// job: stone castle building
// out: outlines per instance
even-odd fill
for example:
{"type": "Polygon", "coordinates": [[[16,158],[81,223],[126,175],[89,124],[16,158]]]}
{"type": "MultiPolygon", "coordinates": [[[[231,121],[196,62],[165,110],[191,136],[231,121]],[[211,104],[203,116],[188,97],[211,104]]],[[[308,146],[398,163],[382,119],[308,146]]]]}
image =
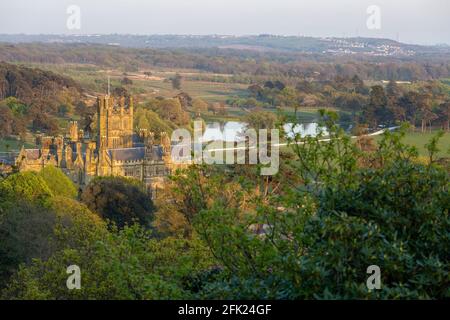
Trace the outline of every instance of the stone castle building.
{"type": "Polygon", "coordinates": [[[171,144],[169,136],[164,132],[160,134],[160,142],[156,141],[153,133],[140,130],[139,136],[135,135],[133,129],[133,101],[131,97],[127,99],[123,97],[116,99],[108,95],[97,99],[97,137],[93,139],[86,137],[83,130],[79,130],[77,121],[69,122],[68,136],[42,137],[41,149],[28,149],[22,148],[15,161],[15,165],[19,171],[30,170],[39,171],[46,166],[51,165],[61,168],[74,182],[81,186],[86,185],[96,176],[122,176],[135,178],[146,184],[154,196],[157,190],[163,187],[165,177],[170,173],[172,166],[170,159],[171,144]]]}

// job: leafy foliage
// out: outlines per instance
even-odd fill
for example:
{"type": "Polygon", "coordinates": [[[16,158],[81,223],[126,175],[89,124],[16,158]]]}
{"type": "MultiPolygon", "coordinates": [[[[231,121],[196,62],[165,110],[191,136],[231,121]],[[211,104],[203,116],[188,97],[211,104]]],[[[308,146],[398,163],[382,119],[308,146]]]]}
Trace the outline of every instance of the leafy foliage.
{"type": "Polygon", "coordinates": [[[16,270],[20,264],[29,265],[36,259],[47,260],[56,252],[63,249],[75,249],[92,245],[107,233],[106,224],[90,211],[85,206],[73,199],[57,196],[49,199],[45,207],[40,203],[18,200],[12,205],[8,206],[0,216],[0,238],[2,245],[0,249],[0,276],[2,287],[6,285],[7,280],[16,270]]]}
{"type": "Polygon", "coordinates": [[[2,298],[39,299],[176,299],[193,297],[185,288],[190,275],[209,266],[208,255],[203,248],[194,242],[188,242],[178,239],[152,240],[149,235],[140,227],[135,225],[131,227],[126,227],[121,231],[112,232],[100,242],[76,250],[66,249],[59,252],[46,261],[36,261],[29,267],[20,269],[9,285],[3,292],[2,298]],[[83,276],[81,290],[67,290],[66,283],[67,275],[65,271],[67,267],[73,264],[80,266],[83,276]]]}
{"type": "Polygon", "coordinates": [[[39,174],[44,180],[54,195],[64,196],[66,197],[73,198],[77,197],[78,193],[77,189],[73,182],[59,169],[55,167],[51,166],[47,166],[41,170],[39,174]]]}
{"type": "Polygon", "coordinates": [[[34,172],[22,172],[20,173],[12,174],[0,182],[0,197],[1,201],[0,206],[1,209],[1,204],[14,202],[16,200],[22,200],[44,202],[50,197],[54,195],[43,178],[38,174],[34,172]]]}
{"type": "MultiPolygon", "coordinates": [[[[192,206],[190,219],[194,231],[208,246],[223,269],[203,287],[199,295],[206,298],[275,299],[356,299],[441,298],[449,296],[449,231],[450,222],[448,211],[450,201],[448,172],[434,163],[424,164],[417,163],[417,151],[402,144],[403,129],[398,133],[386,133],[376,150],[368,153],[361,152],[336,124],[334,114],[323,113],[330,139],[325,143],[319,141],[323,136],[304,138],[297,135],[291,142],[297,160],[292,163],[303,183],[263,198],[254,195],[251,181],[242,180],[237,187],[223,179],[223,173],[208,170],[207,179],[197,187],[183,187],[189,181],[188,177],[198,177],[204,168],[196,168],[197,173],[184,172],[180,177],[185,198],[192,206]],[[366,288],[367,266],[380,265],[382,277],[382,289],[371,291],[366,288]],[[233,190],[230,197],[221,196],[219,192],[213,196],[198,196],[202,189],[211,192],[218,190],[233,190]],[[250,200],[253,206],[243,206],[243,199],[250,200]]],[[[432,141],[429,147],[431,153],[437,142],[432,141]]]]}
{"type": "Polygon", "coordinates": [[[102,218],[107,219],[115,223],[121,228],[128,224],[131,225],[135,220],[147,227],[153,219],[154,205],[145,188],[139,181],[121,177],[97,177],[88,184],[81,195],[81,200],[93,211],[98,213],[102,218]]]}
{"type": "Polygon", "coordinates": [[[28,202],[22,202],[18,201],[14,205],[9,207],[5,212],[0,215],[0,241],[2,245],[0,247],[0,281],[3,285],[12,273],[13,274],[20,263],[30,263],[33,258],[38,258],[47,259],[50,255],[52,251],[52,247],[50,238],[56,219],[55,215],[46,208],[39,206],[35,206],[28,202]]]}
{"type": "Polygon", "coordinates": [[[315,137],[303,137],[298,134],[287,135],[292,153],[285,154],[278,174],[272,177],[261,177],[255,167],[193,165],[174,174],[163,195],[167,201],[158,198],[154,220],[154,206],[138,182],[124,178],[106,177],[93,180],[81,196],[86,205],[70,198],[53,195],[40,175],[32,173],[12,175],[0,183],[10,202],[4,202],[0,221],[0,237],[4,247],[0,250],[1,276],[7,280],[0,297],[8,299],[335,299],[430,299],[450,297],[449,285],[450,263],[449,172],[441,166],[437,158],[439,134],[428,143],[429,159],[423,163],[417,156],[417,150],[402,143],[406,127],[402,127],[398,132],[386,132],[378,144],[363,150],[360,143],[355,143],[336,123],[337,117],[335,113],[322,112],[322,121],[326,128],[315,137]],[[82,273],[82,290],[66,290],[66,267],[73,264],[80,266],[82,273]],[[377,264],[381,270],[381,290],[367,290],[367,268],[377,264]],[[31,186],[47,187],[45,194],[30,191],[31,186]],[[20,203],[17,195],[22,195],[34,202],[20,203]],[[102,218],[112,220],[118,226],[108,225],[102,218]]]}

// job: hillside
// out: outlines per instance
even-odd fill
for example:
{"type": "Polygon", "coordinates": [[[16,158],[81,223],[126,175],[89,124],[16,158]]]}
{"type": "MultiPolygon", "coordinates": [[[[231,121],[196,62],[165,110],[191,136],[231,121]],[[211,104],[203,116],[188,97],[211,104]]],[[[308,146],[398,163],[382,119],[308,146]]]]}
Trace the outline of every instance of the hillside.
{"type": "Polygon", "coordinates": [[[0,65],[0,138],[15,136],[20,136],[22,140],[27,138],[30,131],[35,133],[42,132],[50,134],[55,134],[59,132],[59,123],[61,119],[65,119],[74,115],[76,106],[81,102],[83,92],[80,85],[70,78],[49,71],[1,62],[0,65]]]}
{"type": "Polygon", "coordinates": [[[310,53],[360,53],[375,56],[406,56],[429,53],[441,54],[450,52],[450,48],[437,46],[425,46],[406,44],[388,39],[355,37],[357,38],[323,38],[300,36],[284,36],[264,34],[260,35],[239,36],[221,35],[131,35],[121,34],[99,35],[16,35],[0,34],[0,42],[19,43],[39,42],[46,43],[62,43],[68,44],[83,43],[107,45],[136,48],[235,48],[259,51],[280,51],[310,53]]]}
{"type": "Polygon", "coordinates": [[[64,89],[76,92],[81,92],[80,86],[70,78],[62,76],[52,72],[38,69],[15,65],[3,62],[0,62],[0,101],[9,97],[14,97],[22,101],[27,104],[31,104],[39,100],[48,99],[57,96],[64,89]]]}
{"type": "MultiPolygon", "coordinates": [[[[313,78],[319,80],[330,80],[338,76],[352,76],[358,73],[363,79],[382,80],[393,79],[407,81],[435,79],[450,77],[450,55],[435,53],[431,56],[425,55],[405,55],[400,57],[392,55],[384,56],[383,52],[402,50],[395,47],[381,47],[373,54],[347,55],[345,46],[352,46],[352,43],[342,43],[335,47],[336,54],[328,52],[315,54],[298,52],[245,50],[245,45],[230,45],[219,48],[177,48],[163,49],[135,48],[87,43],[22,43],[18,44],[0,44],[0,61],[41,64],[88,64],[106,68],[120,69],[125,72],[135,72],[141,70],[157,68],[182,69],[198,70],[204,72],[238,75],[265,76],[271,76],[295,78],[313,78]]],[[[362,50],[362,48],[354,48],[351,50],[362,50]]]]}

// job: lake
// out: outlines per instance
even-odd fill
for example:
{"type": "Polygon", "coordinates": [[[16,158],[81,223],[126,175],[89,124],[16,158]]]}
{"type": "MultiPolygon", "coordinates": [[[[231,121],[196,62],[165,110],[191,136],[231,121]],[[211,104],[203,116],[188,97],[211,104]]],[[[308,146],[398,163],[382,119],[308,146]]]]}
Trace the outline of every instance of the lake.
{"type": "MultiPolygon", "coordinates": [[[[224,123],[214,122],[210,122],[206,123],[206,128],[201,141],[205,142],[214,140],[231,141],[239,141],[242,139],[240,135],[245,129],[247,124],[245,122],[229,121],[224,123]]],[[[318,130],[322,130],[326,133],[326,128],[320,127],[318,123],[305,123],[295,125],[294,129],[294,133],[299,133],[302,137],[307,136],[317,136],[318,130]]],[[[293,135],[292,131],[293,123],[288,123],[284,125],[285,133],[286,131],[289,137],[293,135]]]]}

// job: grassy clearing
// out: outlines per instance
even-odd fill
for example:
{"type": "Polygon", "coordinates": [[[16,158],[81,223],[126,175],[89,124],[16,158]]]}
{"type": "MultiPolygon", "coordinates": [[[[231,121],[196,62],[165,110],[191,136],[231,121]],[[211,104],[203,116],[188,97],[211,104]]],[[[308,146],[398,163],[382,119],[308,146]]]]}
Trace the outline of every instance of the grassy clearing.
{"type": "MultiPolygon", "coordinates": [[[[242,97],[246,97],[246,85],[230,83],[220,83],[200,81],[183,80],[182,85],[182,91],[188,93],[191,97],[200,98],[208,102],[223,102],[233,96],[242,97]]],[[[134,81],[133,87],[142,88],[146,91],[149,97],[154,96],[172,97],[181,92],[173,89],[169,80],[160,80],[148,79],[150,80],[138,81],[134,81]]]]}
{"type": "MultiPolygon", "coordinates": [[[[425,146],[436,133],[436,132],[428,133],[412,132],[412,131],[407,133],[403,141],[407,144],[416,147],[418,151],[420,156],[427,156],[428,152],[425,146]]],[[[448,132],[439,140],[438,147],[440,150],[438,154],[439,157],[450,157],[450,133],[448,132]]],[[[376,136],[374,141],[380,141],[382,137],[380,136],[376,136]]]]}
{"type": "MultiPolygon", "coordinates": [[[[141,72],[131,72],[127,73],[117,70],[105,70],[93,65],[71,64],[66,65],[44,64],[28,64],[28,66],[40,68],[40,69],[52,71],[58,74],[70,77],[82,85],[82,87],[92,94],[105,93],[107,88],[107,80],[108,74],[111,78],[112,87],[121,86],[120,81],[126,76],[134,82],[129,86],[124,86],[134,95],[139,96],[140,101],[157,96],[172,97],[180,92],[172,88],[170,78],[175,74],[176,70],[153,71],[152,76],[148,77],[141,72]]],[[[181,76],[186,75],[182,82],[182,90],[195,98],[201,98],[209,102],[223,102],[229,98],[234,96],[239,97],[247,97],[246,89],[249,85],[236,83],[223,83],[192,80],[187,77],[193,74],[180,72],[181,76]]],[[[214,74],[204,73],[205,76],[214,76],[214,74]]]]}
{"type": "MultiPolygon", "coordinates": [[[[420,157],[428,157],[428,152],[425,146],[430,140],[437,132],[428,133],[412,132],[412,131],[407,133],[403,140],[405,144],[416,147],[418,151],[420,157]]],[[[439,151],[437,155],[439,158],[443,158],[450,157],[450,132],[447,132],[439,141],[438,145],[439,151]]],[[[280,151],[292,153],[292,146],[280,146],[280,151]]],[[[382,135],[376,136],[372,138],[377,142],[381,141],[382,135]]]]}
{"type": "Polygon", "coordinates": [[[299,123],[306,123],[317,122],[319,119],[319,110],[324,109],[337,112],[338,110],[334,108],[318,107],[300,107],[297,109],[297,113],[295,113],[295,108],[291,107],[284,107],[275,111],[276,112],[280,111],[279,112],[283,115],[290,117],[294,117],[295,114],[299,123]]]}
{"type": "Polygon", "coordinates": [[[22,147],[23,144],[26,148],[33,148],[34,146],[33,144],[26,142],[25,142],[18,140],[6,138],[4,139],[0,139],[0,152],[6,152],[19,151],[22,147]]]}
{"type": "MultiPolygon", "coordinates": [[[[252,112],[252,110],[247,111],[242,108],[229,106],[226,110],[227,110],[226,115],[214,115],[210,112],[202,114],[203,120],[208,121],[216,121],[220,122],[233,121],[241,121],[248,114],[252,112]]],[[[319,119],[319,110],[324,108],[318,107],[310,107],[308,108],[299,108],[297,111],[297,118],[299,123],[308,123],[317,122],[319,119]]],[[[264,109],[262,110],[271,112],[285,116],[292,117],[295,115],[295,108],[287,107],[280,108],[264,109]]],[[[335,110],[329,108],[327,110],[335,110]]]]}

